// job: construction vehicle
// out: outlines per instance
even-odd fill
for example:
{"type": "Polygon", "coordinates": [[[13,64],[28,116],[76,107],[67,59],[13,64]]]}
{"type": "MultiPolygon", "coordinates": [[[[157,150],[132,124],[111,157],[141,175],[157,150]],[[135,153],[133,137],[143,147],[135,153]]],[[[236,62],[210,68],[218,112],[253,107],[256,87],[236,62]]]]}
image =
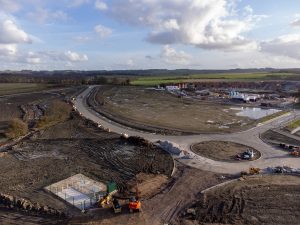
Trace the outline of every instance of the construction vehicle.
{"type": "Polygon", "coordinates": [[[295,150],[291,152],[290,155],[296,157],[300,157],[300,152],[295,150]]]}
{"type": "Polygon", "coordinates": [[[237,154],[236,157],[237,160],[242,160],[240,159],[246,160],[250,160],[254,158],[255,154],[253,150],[248,150],[246,151],[241,154],[237,154]]]}
{"type": "Polygon", "coordinates": [[[249,174],[252,175],[259,174],[260,172],[260,168],[251,167],[249,170],[249,174]]]}
{"type": "Polygon", "coordinates": [[[282,143],[280,143],[279,146],[284,149],[286,149],[290,151],[295,151],[299,150],[300,147],[298,146],[291,145],[282,143]]]}
{"type": "Polygon", "coordinates": [[[274,174],[275,173],[281,174],[285,172],[285,171],[284,167],[283,167],[277,166],[279,167],[275,167],[273,170],[274,174]]]}
{"type": "Polygon", "coordinates": [[[109,193],[107,194],[101,199],[100,200],[99,202],[101,207],[104,208],[108,205],[110,205],[112,198],[112,194],[109,193]]]}
{"type": "Polygon", "coordinates": [[[131,197],[129,203],[128,207],[129,206],[130,213],[135,212],[141,212],[141,203],[139,199],[139,192],[137,184],[136,186],[136,190],[135,197],[131,197]]]}
{"type": "Polygon", "coordinates": [[[104,208],[112,202],[113,196],[117,191],[117,186],[115,182],[109,182],[107,185],[107,191],[106,195],[105,195],[100,199],[99,203],[102,208],[104,208]]]}
{"type": "Polygon", "coordinates": [[[249,167],[249,171],[242,171],[241,174],[242,177],[248,175],[253,175],[261,173],[260,172],[260,168],[251,167],[250,169],[249,167]]]}
{"type": "Polygon", "coordinates": [[[130,213],[135,212],[140,212],[141,210],[141,203],[138,198],[134,197],[132,197],[131,199],[130,197],[129,206],[130,213]]]}
{"type": "Polygon", "coordinates": [[[112,200],[114,201],[111,203],[113,203],[113,207],[112,207],[114,211],[114,213],[121,213],[121,209],[122,209],[120,204],[118,200],[116,198],[112,200]]]}

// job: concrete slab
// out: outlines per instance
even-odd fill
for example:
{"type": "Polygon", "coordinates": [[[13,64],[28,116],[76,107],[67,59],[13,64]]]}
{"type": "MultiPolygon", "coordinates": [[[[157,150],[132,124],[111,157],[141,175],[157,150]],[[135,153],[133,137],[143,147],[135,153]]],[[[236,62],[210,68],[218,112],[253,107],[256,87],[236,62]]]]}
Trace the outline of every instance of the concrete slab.
{"type": "Polygon", "coordinates": [[[96,202],[106,193],[107,187],[104,183],[98,182],[87,177],[81,174],[78,174],[58,182],[45,187],[46,190],[51,192],[55,195],[72,205],[81,210],[85,210],[93,207],[96,202]]]}

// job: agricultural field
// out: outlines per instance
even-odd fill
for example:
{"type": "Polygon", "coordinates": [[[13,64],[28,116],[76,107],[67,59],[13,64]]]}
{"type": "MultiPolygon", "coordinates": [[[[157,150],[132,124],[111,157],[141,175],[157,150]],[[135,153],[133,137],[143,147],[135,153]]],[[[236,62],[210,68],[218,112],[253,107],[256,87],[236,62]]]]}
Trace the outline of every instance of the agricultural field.
{"type": "Polygon", "coordinates": [[[148,130],[155,132],[162,130],[167,133],[207,133],[230,132],[244,129],[252,125],[254,121],[246,117],[241,117],[236,115],[234,110],[231,110],[231,105],[224,105],[216,103],[204,103],[187,99],[182,99],[163,91],[152,90],[139,87],[126,87],[122,86],[116,87],[107,86],[96,89],[89,99],[89,104],[93,106],[97,112],[103,113],[110,118],[118,122],[141,129],[148,130]]]}
{"type": "Polygon", "coordinates": [[[226,185],[218,187],[201,194],[199,200],[185,212],[180,223],[185,225],[192,224],[266,224],[270,225],[277,224],[298,224],[300,215],[299,209],[300,207],[300,176],[295,176],[267,175],[268,176],[250,177],[243,181],[236,181],[226,185]]]}
{"type": "Polygon", "coordinates": [[[226,73],[219,73],[217,74],[195,74],[176,77],[178,76],[160,76],[144,77],[140,77],[131,81],[132,86],[133,85],[144,86],[154,86],[162,84],[173,84],[185,82],[194,82],[206,80],[224,80],[228,81],[241,80],[247,80],[251,81],[260,80],[264,80],[281,79],[298,76],[296,74],[290,73],[230,73],[232,74],[226,73]]]}
{"type": "Polygon", "coordinates": [[[54,86],[50,85],[33,83],[0,83],[0,96],[7,95],[15,94],[32,92],[44,90],[48,89],[54,86]]]}

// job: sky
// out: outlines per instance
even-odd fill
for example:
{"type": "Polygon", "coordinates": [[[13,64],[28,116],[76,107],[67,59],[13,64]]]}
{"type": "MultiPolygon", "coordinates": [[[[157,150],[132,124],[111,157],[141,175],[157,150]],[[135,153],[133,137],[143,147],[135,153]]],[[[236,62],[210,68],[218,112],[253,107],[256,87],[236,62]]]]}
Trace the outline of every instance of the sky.
{"type": "Polygon", "coordinates": [[[300,0],[294,0],[150,0],[0,0],[0,70],[87,70],[152,69],[220,69],[243,68],[300,68],[300,0]]]}

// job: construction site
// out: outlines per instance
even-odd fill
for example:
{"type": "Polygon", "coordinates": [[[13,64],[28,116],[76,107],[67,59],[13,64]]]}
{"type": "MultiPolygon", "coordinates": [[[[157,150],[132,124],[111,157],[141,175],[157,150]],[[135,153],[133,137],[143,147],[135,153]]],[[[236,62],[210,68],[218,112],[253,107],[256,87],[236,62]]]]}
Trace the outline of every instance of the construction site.
{"type": "Polygon", "coordinates": [[[300,186],[299,151],[300,141],[290,135],[285,136],[276,131],[281,127],[281,132],[287,132],[285,127],[299,116],[295,114],[283,114],[266,122],[236,115],[227,105],[209,105],[198,103],[192,103],[162,92],[155,92],[151,100],[152,90],[130,87],[79,86],[80,87],[41,92],[39,96],[33,93],[22,94],[1,97],[1,116],[2,132],[0,150],[1,175],[0,182],[0,224],[7,224],[169,224],[296,224],[300,217],[299,194],[300,186]],[[164,110],[167,99],[171,99],[172,108],[186,106],[180,110],[188,110],[188,116],[177,122],[171,111],[167,111],[155,119],[151,115],[164,110]],[[13,118],[18,118],[29,126],[25,135],[14,138],[7,136],[13,118]],[[136,117],[141,103],[140,97],[135,100],[130,97],[135,92],[141,92],[147,106],[142,117],[136,117]],[[218,115],[206,114],[204,119],[198,120],[197,125],[192,123],[196,117],[200,118],[204,105],[206,110],[219,110],[218,115]],[[126,116],[131,114],[134,123],[129,126],[130,120],[126,122],[126,116]],[[68,114],[53,114],[53,108],[68,114]],[[128,105],[135,105],[134,111],[127,111],[128,105]],[[148,117],[152,124],[139,119],[148,117]],[[181,123],[191,124],[180,129],[181,123]],[[167,114],[174,123],[166,121],[167,114]],[[201,124],[205,124],[205,128],[197,129],[201,124]],[[224,124],[229,119],[233,124],[224,124]],[[111,92],[116,94],[110,97],[111,92]]]}

